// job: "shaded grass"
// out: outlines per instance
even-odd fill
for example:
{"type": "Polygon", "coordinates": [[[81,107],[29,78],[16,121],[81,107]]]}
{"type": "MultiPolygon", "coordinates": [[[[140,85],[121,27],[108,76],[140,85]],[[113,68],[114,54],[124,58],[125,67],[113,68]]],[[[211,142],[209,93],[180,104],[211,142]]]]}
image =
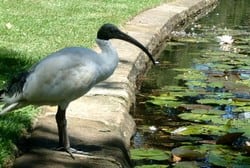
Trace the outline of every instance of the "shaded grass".
{"type": "Polygon", "coordinates": [[[19,140],[21,136],[22,136],[28,133],[26,132],[31,130],[31,128],[33,119],[36,115],[37,111],[38,110],[31,106],[24,108],[20,110],[16,110],[16,112],[14,113],[10,113],[9,115],[1,116],[0,117],[0,167],[11,167],[13,161],[18,153],[18,151],[15,145],[16,144],[18,144],[18,140],[19,140]]]}
{"type": "MultiPolygon", "coordinates": [[[[116,24],[120,26],[135,15],[141,11],[167,1],[168,0],[142,0],[138,1],[130,0],[97,0],[93,1],[81,0],[70,0],[72,1],[60,0],[0,0],[0,76],[0,87],[3,87],[7,80],[17,73],[28,68],[34,63],[48,54],[66,46],[78,46],[93,47],[96,36],[96,32],[101,25],[108,22],[116,24]]],[[[28,107],[17,111],[19,112],[0,117],[0,167],[6,167],[14,158],[15,144],[18,140],[31,126],[32,120],[37,115],[37,110],[32,107],[28,107]]]]}

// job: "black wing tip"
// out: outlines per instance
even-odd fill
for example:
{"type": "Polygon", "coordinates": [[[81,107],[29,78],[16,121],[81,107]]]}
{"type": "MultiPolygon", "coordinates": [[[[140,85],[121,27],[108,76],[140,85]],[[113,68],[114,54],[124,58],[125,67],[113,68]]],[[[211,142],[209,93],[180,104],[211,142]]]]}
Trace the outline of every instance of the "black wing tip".
{"type": "Polygon", "coordinates": [[[3,89],[1,90],[0,91],[0,102],[3,98],[3,94],[5,93],[5,90],[3,89]]]}
{"type": "Polygon", "coordinates": [[[28,76],[30,73],[26,71],[24,72],[22,72],[12,78],[7,84],[7,85],[6,89],[0,91],[0,96],[1,94],[1,93],[5,93],[10,96],[11,96],[16,93],[21,93],[24,85],[28,76]]]}

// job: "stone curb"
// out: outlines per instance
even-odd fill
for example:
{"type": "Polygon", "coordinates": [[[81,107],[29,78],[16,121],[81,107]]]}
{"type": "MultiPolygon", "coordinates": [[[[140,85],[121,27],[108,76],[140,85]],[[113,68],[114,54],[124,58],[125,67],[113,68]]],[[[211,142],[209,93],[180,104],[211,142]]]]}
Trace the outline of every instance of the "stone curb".
{"type": "MultiPolygon", "coordinates": [[[[135,130],[135,124],[132,118],[129,114],[130,109],[135,100],[136,84],[136,80],[145,70],[149,65],[148,58],[137,48],[125,42],[114,40],[111,43],[116,47],[120,57],[120,62],[117,69],[111,77],[105,81],[99,84],[86,95],[71,103],[67,112],[69,134],[73,146],[87,148],[94,153],[94,156],[84,157],[77,157],[75,161],[65,154],[61,152],[52,151],[50,148],[56,145],[57,141],[57,134],[56,123],[54,119],[56,108],[52,107],[44,107],[44,112],[38,120],[30,137],[23,146],[29,146],[29,149],[22,149],[27,151],[20,157],[15,160],[14,167],[18,168],[25,167],[54,167],[112,167],[131,167],[127,150],[135,130]]],[[[155,56],[163,46],[165,41],[169,38],[171,32],[184,27],[188,23],[201,17],[213,9],[217,5],[217,0],[176,0],[175,2],[163,4],[155,8],[147,10],[138,15],[126,24],[122,29],[136,39],[149,48],[149,49],[155,56]]]]}

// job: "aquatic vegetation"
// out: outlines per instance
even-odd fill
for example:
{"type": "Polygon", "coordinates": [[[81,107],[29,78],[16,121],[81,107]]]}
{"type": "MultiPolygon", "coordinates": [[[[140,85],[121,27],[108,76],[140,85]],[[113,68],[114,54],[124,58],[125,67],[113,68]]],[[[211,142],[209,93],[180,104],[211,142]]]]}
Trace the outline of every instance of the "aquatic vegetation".
{"type": "MultiPolygon", "coordinates": [[[[211,167],[215,166],[226,167],[250,167],[250,161],[249,157],[250,151],[250,91],[250,33],[245,29],[222,28],[215,26],[207,26],[199,23],[193,25],[184,32],[173,32],[173,41],[169,42],[161,58],[160,62],[168,62],[152,70],[148,75],[150,80],[154,85],[153,89],[157,88],[155,93],[149,96],[145,104],[147,113],[145,119],[149,125],[144,126],[138,126],[138,131],[142,131],[144,137],[144,141],[148,141],[147,147],[151,149],[134,149],[131,157],[135,160],[152,160],[152,165],[170,165],[174,167],[211,167]],[[158,157],[168,161],[163,164],[154,161],[159,161],[158,157]],[[152,131],[148,130],[150,124],[155,126],[156,130],[152,131]],[[160,73],[163,77],[160,81],[156,77],[160,73]],[[167,59],[166,54],[174,56],[167,59]],[[165,76],[169,74],[169,79],[165,76]]],[[[142,165],[137,167],[150,166],[148,165],[142,165]]]]}

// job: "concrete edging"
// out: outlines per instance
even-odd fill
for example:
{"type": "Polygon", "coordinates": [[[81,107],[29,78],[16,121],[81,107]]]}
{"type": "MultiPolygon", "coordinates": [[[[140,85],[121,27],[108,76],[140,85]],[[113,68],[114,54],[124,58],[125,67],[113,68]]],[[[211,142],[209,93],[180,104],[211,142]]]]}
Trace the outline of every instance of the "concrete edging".
{"type": "MultiPolygon", "coordinates": [[[[148,63],[148,58],[137,48],[125,42],[115,40],[111,42],[117,49],[121,60],[114,74],[107,80],[99,84],[86,95],[71,103],[67,111],[68,127],[72,145],[76,147],[83,147],[89,149],[95,156],[83,157],[77,156],[76,160],[72,160],[68,155],[61,152],[50,151],[50,147],[56,146],[57,140],[57,132],[56,123],[54,119],[56,108],[45,107],[45,113],[38,119],[30,138],[24,144],[30,148],[20,157],[16,159],[14,166],[19,168],[24,167],[95,167],[131,167],[127,150],[129,146],[131,138],[135,130],[135,124],[132,118],[129,114],[129,110],[135,99],[136,85],[136,78],[145,71],[148,63]]],[[[204,15],[213,9],[217,5],[217,0],[176,0],[174,2],[163,4],[155,8],[142,12],[126,24],[122,29],[146,46],[153,54],[157,54],[172,31],[183,27],[187,23],[204,15]]]]}

